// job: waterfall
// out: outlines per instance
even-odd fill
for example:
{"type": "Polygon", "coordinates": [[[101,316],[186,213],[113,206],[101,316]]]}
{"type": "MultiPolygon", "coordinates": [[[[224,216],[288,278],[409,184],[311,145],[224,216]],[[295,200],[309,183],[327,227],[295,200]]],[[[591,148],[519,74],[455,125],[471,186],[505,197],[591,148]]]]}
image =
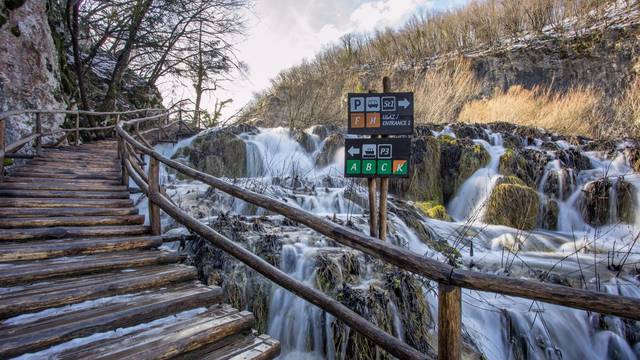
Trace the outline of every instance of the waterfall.
{"type": "MultiPolygon", "coordinates": [[[[629,251],[634,237],[640,230],[640,211],[635,211],[635,224],[616,224],[619,205],[617,187],[612,185],[609,195],[609,224],[598,227],[591,226],[584,219],[580,209],[584,187],[606,175],[614,184],[625,179],[636,191],[633,200],[635,209],[640,209],[640,176],[632,170],[621,150],[613,155],[603,152],[583,152],[591,164],[591,169],[573,171],[554,151],[576,149],[565,140],[555,140],[556,150],[543,150],[543,143],[550,143],[550,139],[534,139],[526,149],[545,152],[548,160],[535,188],[543,203],[558,202],[557,230],[535,229],[527,231],[483,223],[484,205],[501,176],[499,172],[500,158],[507,152],[500,132],[486,130],[486,139],[471,139],[489,153],[490,160],[461,184],[445,208],[455,221],[449,222],[418,215],[419,220],[410,222],[393,212],[389,216],[389,242],[430,258],[446,262],[442,249],[433,245],[435,241],[443,242],[459,253],[461,264],[483,272],[505,274],[516,278],[540,276],[550,270],[565,277],[575,286],[584,285],[614,294],[640,297],[640,284],[637,280],[606,275],[607,253],[613,246],[620,251],[629,251]],[[421,224],[429,234],[419,233],[414,227],[421,224]],[[552,178],[557,191],[550,192],[552,178]],[[469,252],[473,243],[474,253],[469,252]]],[[[631,343],[625,323],[618,318],[517,298],[463,289],[463,331],[485,359],[601,359],[616,356],[620,359],[636,359],[640,353],[640,343],[631,343]]],[[[344,224],[351,220],[350,227],[366,233],[366,188],[342,176],[344,149],[337,149],[326,166],[317,166],[317,159],[322,153],[326,141],[315,134],[315,129],[308,129],[301,135],[283,128],[257,130],[238,135],[246,144],[247,179],[233,179],[237,184],[265,194],[299,208],[344,224]]],[[[269,301],[267,332],[282,343],[282,359],[345,359],[348,353],[346,342],[334,349],[333,317],[285,290],[274,285],[269,301]]],[[[304,235],[282,236],[279,269],[315,289],[318,255],[326,251],[344,251],[317,234],[306,229],[304,235]]],[[[215,206],[242,215],[270,215],[245,203],[217,193],[215,206]]],[[[389,301],[391,334],[404,340],[407,330],[400,312],[401,304],[389,301]]],[[[375,279],[377,270],[370,264],[354,287],[366,290],[375,279]]],[[[203,193],[208,189],[205,185],[199,188],[187,180],[179,181],[167,175],[173,186],[203,193]]],[[[425,286],[423,290],[432,316],[436,316],[438,298],[425,286]]],[[[411,203],[400,202],[391,197],[389,209],[412,207],[411,203]]],[[[640,262],[638,243],[627,261],[632,264],[640,262]]],[[[451,127],[445,127],[441,132],[431,132],[435,136],[456,136],[451,127]]],[[[176,149],[162,144],[164,154],[175,154],[176,149]]],[[[194,137],[180,142],[177,146],[191,146],[194,137]]],[[[350,329],[345,328],[343,334],[348,337],[350,329]]]]}
{"type": "Polygon", "coordinates": [[[479,220],[482,219],[484,212],[484,206],[494,187],[497,181],[501,176],[498,172],[500,157],[506,152],[502,142],[501,134],[497,133],[489,133],[492,140],[492,144],[480,139],[475,139],[474,142],[483,146],[490,156],[490,162],[484,167],[479,169],[468,179],[463,183],[457,193],[447,206],[448,213],[457,221],[463,221],[472,217],[479,220]]]}

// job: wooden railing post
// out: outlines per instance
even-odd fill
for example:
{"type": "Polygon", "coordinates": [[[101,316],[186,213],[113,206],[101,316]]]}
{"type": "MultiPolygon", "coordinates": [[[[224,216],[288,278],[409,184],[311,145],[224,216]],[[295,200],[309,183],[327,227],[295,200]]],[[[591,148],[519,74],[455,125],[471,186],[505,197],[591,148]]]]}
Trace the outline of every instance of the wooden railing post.
{"type": "Polygon", "coordinates": [[[152,194],[157,196],[160,192],[159,183],[159,163],[157,159],[151,156],[150,157],[148,180],[149,190],[148,202],[149,216],[151,231],[153,235],[160,235],[161,233],[160,210],[159,206],[152,201],[152,194]]]}
{"type": "Polygon", "coordinates": [[[461,360],[461,288],[454,286],[441,283],[438,286],[438,360],[461,360]]]}
{"type": "Polygon", "coordinates": [[[120,160],[121,164],[121,179],[122,185],[127,186],[129,185],[129,176],[128,171],[126,165],[126,160],[128,156],[126,147],[124,139],[120,136],[118,138],[118,156],[120,160]]]}
{"type": "Polygon", "coordinates": [[[4,155],[5,147],[5,124],[6,120],[4,119],[0,119],[0,182],[3,182],[4,169],[4,165],[5,153],[4,155]]]}
{"type": "Polygon", "coordinates": [[[36,113],[35,133],[39,136],[35,139],[36,143],[36,155],[40,156],[41,155],[42,143],[42,137],[41,139],[42,129],[41,118],[40,113],[36,113]]]}
{"type": "Polygon", "coordinates": [[[79,112],[77,115],[76,113],[75,124],[75,138],[74,142],[75,146],[79,146],[80,136],[80,129],[79,131],[80,125],[80,117],[79,112]]]}

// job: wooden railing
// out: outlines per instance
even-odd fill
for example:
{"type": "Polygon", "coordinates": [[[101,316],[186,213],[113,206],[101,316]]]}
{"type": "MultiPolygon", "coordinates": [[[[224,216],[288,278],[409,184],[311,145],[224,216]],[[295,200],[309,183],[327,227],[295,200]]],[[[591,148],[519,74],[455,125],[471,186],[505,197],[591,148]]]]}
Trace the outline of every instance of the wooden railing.
{"type": "Polygon", "coordinates": [[[150,225],[154,234],[161,234],[160,209],[191,231],[226,252],[280,286],[331,314],[391,354],[402,359],[425,359],[434,354],[423,354],[373,325],[365,319],[336,300],[290,276],[261,258],[192,217],[173,203],[165,194],[159,183],[159,173],[160,163],[174,170],[237,198],[281,215],[309,227],[343,245],[363,252],[410,272],[438,283],[438,359],[461,359],[461,289],[465,288],[541,301],[640,321],[640,299],[618,296],[589,290],[483,273],[456,268],[364,234],[269,197],[235,185],[165,157],[153,149],[138,128],[145,123],[151,122],[157,125],[157,118],[172,116],[171,111],[154,115],[126,121],[122,119],[115,127],[124,183],[128,184],[130,177],[148,198],[149,204],[150,225]],[[148,172],[143,171],[145,155],[149,160],[148,172]]]}

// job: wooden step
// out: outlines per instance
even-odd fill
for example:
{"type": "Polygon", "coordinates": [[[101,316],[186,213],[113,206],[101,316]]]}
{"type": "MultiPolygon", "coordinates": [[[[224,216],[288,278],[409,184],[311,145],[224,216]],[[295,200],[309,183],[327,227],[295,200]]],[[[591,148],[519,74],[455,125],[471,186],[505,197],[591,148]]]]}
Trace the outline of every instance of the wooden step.
{"type": "Polygon", "coordinates": [[[57,183],[68,184],[91,185],[95,184],[100,185],[121,185],[121,179],[115,180],[86,179],[66,179],[52,178],[30,177],[16,177],[6,176],[3,178],[3,182],[8,183],[16,182],[23,183],[57,183]]]}
{"type": "Polygon", "coordinates": [[[135,250],[130,251],[89,255],[90,256],[76,256],[35,261],[31,261],[0,264],[0,286],[5,286],[42,280],[51,278],[67,276],[77,276],[85,274],[125,269],[130,269],[147,266],[175,263],[182,261],[184,257],[175,252],[157,250],[141,251],[135,250]]]}
{"type": "Polygon", "coordinates": [[[135,237],[103,238],[71,238],[40,241],[35,241],[24,243],[5,243],[0,246],[0,263],[5,262],[32,260],[39,260],[67,256],[84,255],[140,249],[144,249],[157,248],[163,244],[163,240],[161,236],[139,236],[135,237]]]}
{"type": "Polygon", "coordinates": [[[27,228],[19,229],[4,229],[0,231],[0,240],[5,241],[23,241],[52,238],[75,237],[102,236],[125,236],[145,234],[149,232],[149,227],[141,225],[121,225],[118,226],[72,227],[27,228]]]}
{"type": "Polygon", "coordinates": [[[118,271],[57,280],[53,282],[45,281],[32,284],[3,288],[0,300],[0,318],[5,318],[16,315],[48,308],[57,307],[105,297],[141,291],[165,286],[169,284],[194,280],[197,276],[197,270],[193,267],[179,264],[138,268],[132,272],[126,272],[118,271]]]}
{"type": "Polygon", "coordinates": [[[23,166],[10,168],[12,172],[26,172],[34,174],[65,174],[80,175],[87,174],[85,175],[115,174],[119,174],[121,169],[114,167],[100,167],[98,168],[82,166],[82,167],[52,166],[27,165],[23,166]]]}
{"type": "Polygon", "coordinates": [[[92,192],[98,191],[115,192],[128,191],[128,187],[121,185],[88,184],[82,184],[73,182],[67,183],[53,183],[49,182],[33,183],[3,182],[0,185],[0,189],[5,190],[51,190],[94,191],[92,192]]]}
{"type": "Polygon", "coordinates": [[[21,218],[14,218],[0,219],[0,228],[15,228],[54,227],[77,226],[90,226],[113,225],[144,225],[145,215],[125,215],[123,216],[87,216],[65,217],[43,217],[21,218]]]}
{"type": "Polygon", "coordinates": [[[129,191],[110,192],[105,191],[61,190],[24,190],[0,189],[0,197],[9,198],[23,198],[27,197],[44,198],[75,198],[98,199],[128,199],[130,195],[129,191]]]}
{"type": "MultiPolygon", "coordinates": [[[[137,360],[152,359],[166,359],[195,350],[211,343],[221,341],[226,337],[241,333],[248,333],[254,321],[253,315],[245,311],[240,312],[228,306],[212,306],[207,312],[181,319],[169,318],[160,319],[146,328],[142,327],[122,336],[104,339],[66,349],[59,353],[48,353],[47,356],[54,356],[58,359],[133,359],[137,360]]],[[[122,330],[127,333],[127,328],[122,330]]]]}
{"type": "Polygon", "coordinates": [[[281,347],[279,342],[267,335],[246,334],[237,334],[239,335],[229,336],[221,341],[191,352],[173,358],[173,360],[229,360],[233,359],[254,360],[260,360],[273,359],[280,355],[281,347]]]}
{"type": "Polygon", "coordinates": [[[50,178],[65,179],[81,179],[104,180],[117,180],[121,179],[120,174],[113,173],[95,174],[76,174],[54,173],[48,174],[42,173],[42,174],[25,171],[17,171],[10,171],[10,176],[15,177],[22,177],[37,178],[46,179],[50,178]]]}
{"type": "Polygon", "coordinates": [[[0,198],[0,207],[12,207],[35,208],[94,208],[98,207],[105,208],[129,208],[133,207],[133,202],[128,199],[93,199],[71,198],[0,198]]]}
{"type": "Polygon", "coordinates": [[[26,323],[9,319],[9,325],[0,326],[0,358],[5,358],[36,351],[76,338],[90,335],[94,333],[113,330],[117,328],[133,326],[187,310],[205,306],[209,306],[222,302],[222,290],[218,287],[208,287],[196,282],[190,282],[136,294],[109,298],[95,302],[89,306],[72,306],[66,309],[62,313],[52,316],[40,318],[34,321],[26,323]]]}
{"type": "Polygon", "coordinates": [[[138,214],[138,209],[132,207],[130,208],[0,208],[0,219],[5,218],[17,218],[52,217],[94,216],[115,216],[134,215],[138,214]]]}

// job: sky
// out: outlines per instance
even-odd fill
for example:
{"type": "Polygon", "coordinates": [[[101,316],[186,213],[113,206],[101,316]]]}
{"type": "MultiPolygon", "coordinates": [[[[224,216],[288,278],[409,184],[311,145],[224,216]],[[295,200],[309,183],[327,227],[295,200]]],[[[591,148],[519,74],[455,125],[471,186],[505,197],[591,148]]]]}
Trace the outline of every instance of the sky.
{"type": "MultiPolygon", "coordinates": [[[[236,41],[237,57],[248,65],[250,71],[243,77],[234,74],[234,81],[221,84],[224,88],[208,96],[204,101],[203,106],[212,110],[216,99],[224,100],[232,97],[233,103],[223,111],[223,120],[235,113],[251,100],[254,93],[268,88],[271,80],[281,71],[298,64],[305,58],[309,59],[329,45],[337,42],[341,36],[351,32],[365,33],[389,27],[394,28],[401,27],[412,15],[427,11],[434,11],[464,4],[468,0],[267,0],[254,0],[254,4],[246,14],[247,26],[246,35],[236,41]]],[[[164,85],[161,89],[166,100],[186,98],[190,96],[188,89],[164,85]]]]}

